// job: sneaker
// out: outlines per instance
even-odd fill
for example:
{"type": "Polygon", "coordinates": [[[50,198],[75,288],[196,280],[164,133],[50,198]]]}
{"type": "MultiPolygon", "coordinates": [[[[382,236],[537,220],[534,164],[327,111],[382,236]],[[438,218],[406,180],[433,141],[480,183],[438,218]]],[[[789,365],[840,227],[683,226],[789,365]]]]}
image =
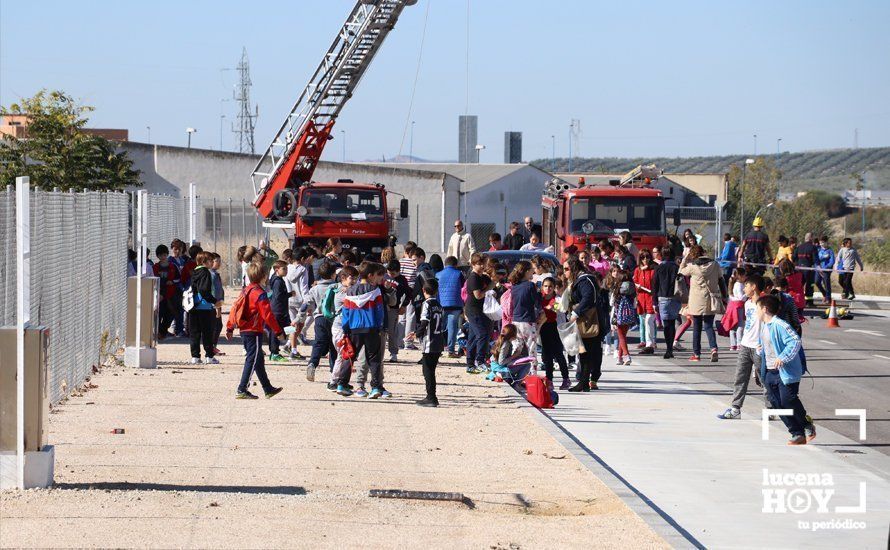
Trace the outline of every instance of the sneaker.
{"type": "Polygon", "coordinates": [[[563,378],[563,380],[559,388],[561,390],[566,390],[570,388],[571,387],[571,383],[569,379],[567,378],[563,378]]]}
{"type": "Polygon", "coordinates": [[[811,422],[805,426],[805,434],[807,442],[811,442],[812,440],[816,438],[816,426],[811,422]]]}
{"type": "Polygon", "coordinates": [[[191,364],[195,365],[200,364],[202,364],[202,361],[200,357],[192,357],[190,363],[191,364]]]}
{"type": "Polygon", "coordinates": [[[310,364],[307,366],[306,377],[307,381],[314,382],[315,380],[316,365],[310,364]]]}
{"type": "Polygon", "coordinates": [[[282,387],[278,387],[278,388],[273,387],[270,391],[265,392],[265,396],[267,399],[271,398],[280,393],[283,389],[282,387]]]}
{"type": "Polygon", "coordinates": [[[236,399],[243,399],[254,400],[259,398],[255,395],[248,391],[245,391],[241,392],[237,392],[236,397],[236,399]]]}
{"type": "Polygon", "coordinates": [[[406,350],[417,350],[418,348],[416,346],[413,342],[406,342],[404,348],[406,350]]]}
{"type": "Polygon", "coordinates": [[[299,360],[303,360],[306,358],[300,354],[297,350],[292,350],[289,355],[290,360],[295,361],[299,360]]]}
{"type": "Polygon", "coordinates": [[[475,366],[471,366],[466,368],[466,373],[471,374],[478,374],[482,372],[479,368],[475,366]]]}
{"type": "Polygon", "coordinates": [[[712,362],[718,362],[718,350],[714,349],[712,351],[711,349],[710,360],[712,362]]]}
{"type": "Polygon", "coordinates": [[[226,353],[217,348],[213,348],[214,356],[225,356],[226,354],[226,353]]]}
{"type": "Polygon", "coordinates": [[[630,356],[625,356],[627,357],[624,357],[623,365],[626,366],[630,366],[632,362],[632,360],[630,356]]]}
{"type": "Polygon", "coordinates": [[[851,301],[856,299],[856,298],[855,294],[852,294],[847,298],[851,301]]]}
{"type": "Polygon", "coordinates": [[[723,413],[716,415],[720,419],[736,419],[740,418],[741,414],[739,409],[732,408],[727,408],[723,413]]]}
{"type": "Polygon", "coordinates": [[[351,395],[354,393],[349,388],[342,384],[337,386],[337,388],[336,393],[342,396],[346,397],[351,395]]]}
{"type": "Polygon", "coordinates": [[[269,356],[269,360],[273,362],[283,362],[287,361],[287,359],[279,354],[272,354],[269,356]]]}
{"type": "Polygon", "coordinates": [[[807,439],[804,435],[800,435],[798,436],[794,436],[790,438],[787,444],[788,445],[803,445],[807,444],[807,439]]]}
{"type": "Polygon", "coordinates": [[[387,390],[383,389],[381,391],[381,397],[387,399],[391,398],[393,397],[392,393],[387,390]]]}
{"type": "Polygon", "coordinates": [[[338,392],[338,386],[336,383],[330,382],[326,385],[326,389],[331,392],[335,392],[334,393],[338,392]]]}
{"type": "Polygon", "coordinates": [[[368,396],[368,393],[363,385],[358,388],[359,389],[354,392],[357,397],[364,397],[368,396]]]}
{"type": "Polygon", "coordinates": [[[689,359],[690,362],[698,362],[700,361],[700,357],[697,355],[691,355],[689,359]]]}
{"type": "Polygon", "coordinates": [[[670,359],[674,358],[674,354],[670,351],[668,351],[664,353],[663,358],[666,359],[670,359]]]}
{"type": "Polygon", "coordinates": [[[416,402],[417,406],[428,407],[438,407],[439,403],[436,397],[432,398],[428,397],[423,399],[416,402]]]}
{"type": "Polygon", "coordinates": [[[286,354],[287,354],[292,351],[291,344],[288,342],[281,346],[281,350],[286,354]]]}
{"type": "Polygon", "coordinates": [[[599,390],[597,382],[591,381],[589,384],[590,390],[599,390]]]}
{"type": "MultiPolygon", "coordinates": [[[[383,397],[383,392],[378,388],[372,388],[371,392],[368,395],[368,399],[377,399],[381,397],[383,397]]],[[[355,393],[358,395],[358,392],[355,393]]]]}
{"type": "Polygon", "coordinates": [[[208,357],[204,359],[204,364],[212,365],[213,364],[219,364],[220,362],[216,358],[212,357],[208,357]]]}
{"type": "Polygon", "coordinates": [[[673,347],[674,350],[677,351],[685,351],[685,348],[679,341],[675,341],[673,347]]]}
{"type": "Polygon", "coordinates": [[[398,363],[398,358],[396,354],[391,354],[389,358],[388,362],[393,363],[398,363]]]}
{"type": "Polygon", "coordinates": [[[623,364],[623,359],[621,355],[619,354],[617,355],[616,356],[616,365],[620,366],[621,365],[623,364]]]}
{"type": "Polygon", "coordinates": [[[575,393],[580,392],[589,392],[590,390],[589,385],[580,382],[570,388],[566,391],[575,393]]]}
{"type": "Polygon", "coordinates": [[[639,355],[653,355],[655,354],[655,350],[653,347],[649,347],[647,346],[642,349],[638,354],[639,355]]]}

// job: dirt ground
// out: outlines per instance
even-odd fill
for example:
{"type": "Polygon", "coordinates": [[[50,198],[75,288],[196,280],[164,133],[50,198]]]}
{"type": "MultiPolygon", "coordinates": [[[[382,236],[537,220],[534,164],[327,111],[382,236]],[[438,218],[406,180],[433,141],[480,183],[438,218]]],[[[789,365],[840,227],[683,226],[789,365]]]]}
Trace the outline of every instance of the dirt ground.
{"type": "Polygon", "coordinates": [[[666,547],[665,542],[519,407],[515,398],[478,375],[467,375],[457,361],[444,360],[439,369],[439,409],[423,409],[413,403],[424,395],[418,352],[403,352],[402,363],[386,365],[386,387],[395,394],[391,400],[347,399],[325,391],[326,369],[313,384],[306,381],[302,363],[270,366],[270,378],[285,391],[271,400],[246,401],[233,399],[244,355],[238,341],[220,346],[227,354],[220,365],[187,365],[188,345],[179,339],[160,344],[160,369],[138,371],[122,367],[108,367],[90,380],[91,388],[68,399],[51,413],[49,441],[56,446],[55,486],[51,489],[0,493],[0,547],[313,548],[377,547],[492,548],[666,547]],[[368,497],[370,488],[461,492],[469,499],[464,503],[393,500],[368,497]],[[111,434],[114,428],[124,428],[125,434],[111,434]]]}

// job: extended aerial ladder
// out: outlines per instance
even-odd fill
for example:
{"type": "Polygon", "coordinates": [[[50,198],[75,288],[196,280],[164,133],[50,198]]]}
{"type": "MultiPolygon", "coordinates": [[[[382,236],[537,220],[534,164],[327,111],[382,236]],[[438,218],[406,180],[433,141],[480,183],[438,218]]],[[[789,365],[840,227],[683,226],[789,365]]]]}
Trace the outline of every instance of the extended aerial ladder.
{"type": "Polygon", "coordinates": [[[281,217],[282,202],[293,204],[293,194],[290,190],[310,181],[339,113],[349,99],[388,34],[393,28],[405,6],[415,4],[418,0],[358,0],[315,72],[254,169],[251,177],[256,196],[254,205],[266,221],[281,217]]]}

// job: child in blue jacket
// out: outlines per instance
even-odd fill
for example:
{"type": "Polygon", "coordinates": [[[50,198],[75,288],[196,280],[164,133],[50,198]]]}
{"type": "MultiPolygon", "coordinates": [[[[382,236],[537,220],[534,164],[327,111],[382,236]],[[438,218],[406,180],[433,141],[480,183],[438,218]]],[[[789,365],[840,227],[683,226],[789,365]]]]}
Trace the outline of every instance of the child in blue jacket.
{"type": "Polygon", "coordinates": [[[786,322],[778,317],[781,306],[780,299],[772,295],[761,296],[757,303],[761,320],[760,344],[758,351],[761,357],[760,376],[770,403],[774,409],[792,409],[794,414],[780,416],[791,434],[788,445],[801,445],[813,440],[817,434],[814,425],[808,421],[806,411],[798,396],[799,383],[803,370],[800,354],[801,350],[801,341],[796,331],[786,322]]]}

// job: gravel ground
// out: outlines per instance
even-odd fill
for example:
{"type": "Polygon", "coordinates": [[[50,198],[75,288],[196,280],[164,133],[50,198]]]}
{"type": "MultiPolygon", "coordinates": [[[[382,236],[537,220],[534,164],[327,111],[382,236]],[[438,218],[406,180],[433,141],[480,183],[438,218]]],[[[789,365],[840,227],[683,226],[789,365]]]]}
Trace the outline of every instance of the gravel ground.
{"type": "Polygon", "coordinates": [[[306,381],[302,364],[276,364],[269,369],[272,382],[286,389],[272,400],[243,401],[233,399],[244,355],[239,343],[224,344],[220,365],[187,365],[188,347],[183,339],[160,344],[160,368],[155,371],[108,367],[90,380],[92,387],[56,407],[50,416],[50,442],[56,445],[56,484],[52,489],[0,493],[0,547],[317,548],[425,546],[430,548],[665,547],[665,543],[590,472],[517,407],[517,398],[446,359],[439,365],[439,409],[423,409],[413,404],[424,392],[418,352],[403,352],[402,363],[386,365],[386,387],[395,394],[391,401],[344,398],[325,391],[326,371],[313,384],[306,381]],[[377,488],[461,492],[470,500],[464,503],[370,499],[367,491],[377,488]],[[124,428],[125,434],[111,434],[113,428],[124,428]]]}

